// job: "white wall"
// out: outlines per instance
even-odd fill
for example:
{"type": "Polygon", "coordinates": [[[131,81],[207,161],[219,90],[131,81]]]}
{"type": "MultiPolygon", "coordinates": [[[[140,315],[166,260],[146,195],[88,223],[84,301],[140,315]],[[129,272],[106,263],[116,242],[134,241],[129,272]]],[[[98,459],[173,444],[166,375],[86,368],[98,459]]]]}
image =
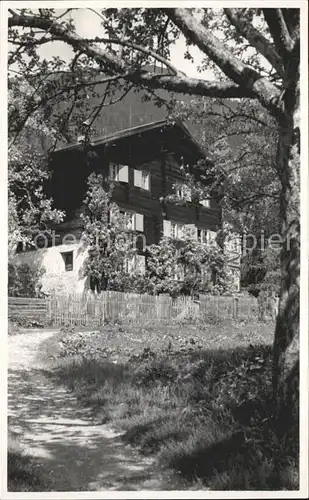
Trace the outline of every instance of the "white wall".
{"type": "Polygon", "coordinates": [[[42,278],[43,291],[48,292],[55,290],[61,292],[81,293],[84,291],[87,279],[81,277],[81,272],[83,264],[87,256],[88,250],[79,243],[72,244],[64,244],[47,248],[24,252],[17,254],[14,258],[14,262],[18,264],[26,263],[34,269],[39,269],[44,267],[46,271],[42,278]],[[66,271],[64,260],[60,253],[73,251],[73,271],[66,271]]]}

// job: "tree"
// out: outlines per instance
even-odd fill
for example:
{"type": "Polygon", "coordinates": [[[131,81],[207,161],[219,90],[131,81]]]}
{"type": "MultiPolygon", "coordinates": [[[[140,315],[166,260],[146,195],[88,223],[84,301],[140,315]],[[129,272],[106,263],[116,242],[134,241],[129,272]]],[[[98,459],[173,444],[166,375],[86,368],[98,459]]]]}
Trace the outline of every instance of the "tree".
{"type": "MultiPolygon", "coordinates": [[[[88,70],[83,80],[74,81],[69,85],[74,88],[61,90],[63,96],[72,91],[77,93],[94,85],[92,77],[94,73],[104,75],[105,83],[126,82],[125,88],[132,85],[153,90],[164,88],[169,91],[221,98],[255,99],[265,108],[275,121],[278,135],[276,169],[280,184],[280,217],[283,242],[281,254],[281,281],[280,302],[274,341],[274,365],[273,376],[274,396],[278,404],[278,415],[288,411],[290,406],[287,381],[297,362],[299,330],[299,216],[298,209],[299,187],[299,105],[300,45],[300,10],[295,8],[237,9],[211,10],[206,8],[197,10],[177,8],[135,9],[105,9],[99,14],[107,35],[101,38],[83,39],[76,34],[73,23],[65,20],[66,12],[57,17],[54,10],[45,10],[37,13],[24,9],[16,12],[10,9],[9,26],[9,41],[16,46],[10,55],[11,62],[17,61],[26,77],[33,79],[35,72],[44,67],[46,77],[48,63],[38,57],[36,48],[57,39],[70,45],[75,52],[70,67],[70,77],[74,75],[74,65],[80,60],[88,70]],[[187,57],[190,57],[190,45],[195,45],[204,56],[203,68],[213,67],[218,77],[216,81],[188,77],[170,62],[170,48],[180,35],[184,36],[188,46],[187,57]],[[161,74],[150,72],[144,66],[153,60],[163,64],[165,71],[161,74]],[[26,50],[30,58],[30,64],[21,63],[21,56],[26,50]]],[[[46,102],[46,88],[42,79],[37,84],[37,94],[42,102],[46,102]]],[[[65,64],[58,61],[57,71],[64,71],[65,64]]],[[[51,73],[55,71],[55,61],[52,61],[51,73]]]]}
{"type": "Polygon", "coordinates": [[[257,297],[262,290],[267,290],[276,294],[278,294],[280,290],[280,249],[269,246],[262,251],[259,249],[255,252],[248,253],[243,259],[243,284],[248,287],[248,291],[257,297]]]}
{"type": "MultiPolygon", "coordinates": [[[[204,98],[196,98],[189,101],[177,101],[172,114],[173,118],[189,121],[194,129],[194,136],[207,152],[207,156],[212,162],[214,170],[212,182],[207,186],[208,190],[216,190],[222,194],[220,202],[224,212],[224,220],[229,221],[237,232],[259,234],[263,231],[266,240],[275,230],[279,231],[279,202],[280,184],[276,170],[276,152],[277,132],[275,122],[265,109],[257,101],[204,98]]],[[[191,181],[194,190],[195,179],[191,181]]],[[[210,169],[206,166],[205,173],[210,169]]]]}
{"type": "MultiPolygon", "coordinates": [[[[279,203],[280,199],[280,183],[276,170],[276,152],[277,132],[275,122],[265,109],[256,101],[239,101],[198,97],[187,101],[177,101],[172,114],[173,118],[188,122],[194,131],[194,135],[207,152],[207,156],[213,163],[213,178],[205,187],[196,182],[196,175],[190,175],[187,168],[185,174],[187,185],[191,191],[191,202],[195,193],[200,200],[220,193],[220,204],[223,211],[223,219],[233,231],[241,235],[242,246],[241,271],[241,283],[257,294],[267,271],[266,267],[268,240],[276,234],[280,233],[279,203]]],[[[278,262],[274,262],[276,269],[280,264],[280,254],[276,253],[278,262]]],[[[204,174],[209,174],[209,165],[204,165],[204,174]]],[[[175,195],[174,202],[179,203],[175,195]]]]}
{"type": "Polygon", "coordinates": [[[9,262],[8,269],[8,295],[11,297],[37,297],[41,298],[44,297],[44,293],[42,291],[42,284],[41,280],[43,275],[45,272],[45,268],[35,269],[31,268],[28,264],[16,264],[9,262]]]}
{"type": "Polygon", "coordinates": [[[125,284],[128,280],[130,274],[127,267],[134,256],[136,252],[133,235],[129,228],[129,221],[112,200],[113,185],[109,182],[105,182],[102,175],[90,174],[88,181],[88,189],[81,215],[83,222],[83,227],[82,242],[88,249],[88,255],[85,261],[83,270],[84,276],[89,277],[90,281],[90,285],[93,290],[98,292],[108,289],[121,289],[121,283],[125,284]]]}
{"type": "MultiPolygon", "coordinates": [[[[48,231],[47,225],[50,221],[59,222],[63,219],[64,212],[52,207],[53,200],[45,195],[43,188],[45,182],[50,176],[47,168],[48,158],[48,145],[52,140],[52,131],[45,124],[40,111],[30,117],[15,141],[10,144],[8,154],[9,159],[8,166],[8,195],[9,215],[8,219],[9,251],[9,258],[13,257],[18,244],[31,245],[33,237],[41,232],[48,231]]],[[[19,119],[20,116],[25,114],[25,108],[27,104],[27,98],[32,90],[30,86],[17,80],[9,83],[9,131],[19,119]]],[[[11,137],[9,132],[9,141],[11,137]]]]}

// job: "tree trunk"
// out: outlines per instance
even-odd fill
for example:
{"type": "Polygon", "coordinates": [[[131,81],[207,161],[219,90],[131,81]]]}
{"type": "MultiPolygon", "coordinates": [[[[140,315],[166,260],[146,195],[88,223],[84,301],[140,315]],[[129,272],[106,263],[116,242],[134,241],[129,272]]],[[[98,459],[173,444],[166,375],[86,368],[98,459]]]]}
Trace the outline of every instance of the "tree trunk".
{"type": "Polygon", "coordinates": [[[276,407],[276,426],[279,437],[285,436],[293,429],[298,428],[298,390],[299,384],[298,380],[299,366],[299,287],[300,265],[300,252],[299,195],[299,125],[298,121],[299,111],[299,95],[296,89],[286,92],[285,103],[286,112],[284,117],[279,120],[279,136],[277,166],[281,182],[281,189],[280,212],[282,223],[281,280],[280,298],[273,349],[273,388],[276,407]]]}

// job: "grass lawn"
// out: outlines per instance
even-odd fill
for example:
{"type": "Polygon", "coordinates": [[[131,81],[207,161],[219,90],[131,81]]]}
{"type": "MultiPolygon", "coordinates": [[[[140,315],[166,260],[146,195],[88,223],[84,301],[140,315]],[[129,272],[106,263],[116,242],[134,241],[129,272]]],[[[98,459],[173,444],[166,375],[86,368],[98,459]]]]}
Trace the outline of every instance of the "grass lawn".
{"type": "Polygon", "coordinates": [[[124,440],[139,447],[141,452],[155,454],[162,464],[175,470],[188,485],[188,489],[204,488],[212,490],[251,490],[298,489],[298,443],[297,432],[285,443],[277,441],[272,424],[271,379],[271,347],[274,325],[243,323],[195,324],[177,323],[169,325],[114,325],[91,331],[62,332],[44,344],[42,353],[53,360],[54,370],[51,376],[76,394],[82,404],[90,405],[101,419],[125,430],[124,440]]]}

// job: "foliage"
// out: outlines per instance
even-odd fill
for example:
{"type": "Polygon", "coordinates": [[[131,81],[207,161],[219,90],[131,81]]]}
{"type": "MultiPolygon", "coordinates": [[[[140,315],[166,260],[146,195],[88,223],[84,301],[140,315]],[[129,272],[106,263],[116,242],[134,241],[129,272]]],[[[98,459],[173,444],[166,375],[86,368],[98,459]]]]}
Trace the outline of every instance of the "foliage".
{"type": "Polygon", "coordinates": [[[45,272],[45,268],[36,269],[32,269],[28,264],[24,264],[8,263],[8,295],[12,297],[43,297],[44,295],[42,291],[42,285],[41,281],[42,277],[45,272]]]}
{"type": "Polygon", "coordinates": [[[87,97],[96,91],[96,79],[102,81],[101,75],[105,73],[106,95],[95,110],[89,110],[89,120],[92,126],[93,121],[113,99],[113,95],[122,88],[125,95],[129,87],[146,88],[151,92],[159,88],[214,97],[249,97],[257,99],[275,114],[274,104],[263,95],[263,89],[253,92],[254,83],[262,76],[267,79],[270,92],[279,95],[284,86],[284,66],[278,40],[268,15],[284,16],[284,21],[297,40],[297,27],[299,20],[297,9],[268,10],[256,9],[200,9],[198,16],[194,10],[176,9],[128,8],[116,9],[111,8],[93,12],[94,17],[99,15],[106,33],[104,38],[94,35],[92,39],[84,39],[77,42],[75,38],[74,9],[67,9],[59,17],[54,9],[47,9],[36,13],[29,9],[11,10],[9,22],[9,39],[10,43],[9,66],[15,65],[18,73],[23,74],[26,80],[32,84],[37,74],[41,75],[35,94],[30,103],[28,111],[39,106],[45,106],[48,100],[54,101],[72,102],[62,117],[63,129],[75,111],[79,112],[81,107],[87,108],[87,97]],[[202,60],[199,71],[211,70],[217,78],[213,85],[202,85],[196,89],[194,79],[190,81],[170,60],[173,47],[183,34],[186,46],[183,56],[195,63],[191,47],[198,44],[202,60]],[[60,39],[73,47],[72,59],[68,62],[58,55],[47,60],[42,57],[40,49],[43,45],[52,43],[56,39],[60,39]],[[166,75],[165,79],[156,78],[155,65],[160,66],[166,75]],[[219,38],[213,36],[212,52],[208,48],[208,33],[219,33],[219,38]],[[225,60],[222,56],[222,38],[230,65],[228,69],[225,65],[225,60]],[[193,38],[194,30],[187,30],[190,22],[196,25],[199,40],[193,38]],[[47,33],[41,41],[34,28],[38,26],[47,33]],[[94,50],[88,50],[94,42],[98,43],[94,50]],[[25,30],[19,32],[18,26],[28,26],[25,30]],[[61,73],[61,79],[54,78],[61,73]]]}
{"type": "MultiPolygon", "coordinates": [[[[275,121],[259,103],[254,101],[238,101],[217,99],[197,98],[190,101],[178,101],[173,110],[173,118],[184,120],[190,120],[194,126],[196,137],[207,152],[207,157],[212,163],[212,180],[199,196],[200,199],[212,191],[220,192],[220,201],[224,211],[223,214],[224,220],[231,224],[237,232],[242,233],[246,232],[260,236],[262,230],[266,238],[279,227],[279,202],[280,184],[276,170],[276,153],[277,131],[275,121]]],[[[197,190],[198,184],[191,175],[191,188],[197,190]]],[[[210,173],[209,164],[205,164],[203,176],[210,173]]]]}
{"type": "MultiPolygon", "coordinates": [[[[47,224],[52,221],[57,223],[62,220],[64,213],[53,207],[53,200],[44,193],[44,185],[50,176],[47,168],[48,154],[48,148],[52,139],[53,132],[48,128],[44,122],[41,111],[31,117],[17,136],[10,137],[8,172],[8,194],[9,216],[8,224],[9,234],[9,256],[13,255],[19,242],[25,245],[32,244],[33,237],[47,229],[47,224]]],[[[21,120],[20,115],[27,111],[27,100],[33,91],[32,87],[16,79],[13,82],[9,79],[9,132],[16,124],[16,120],[21,120]]]]}
{"type": "Polygon", "coordinates": [[[23,328],[24,329],[35,328],[42,328],[46,327],[48,322],[47,321],[28,318],[23,316],[10,316],[10,318],[8,324],[8,335],[16,335],[22,333],[23,328]]]}
{"type": "Polygon", "coordinates": [[[281,249],[269,246],[263,251],[258,251],[254,253],[249,253],[244,257],[243,268],[243,280],[242,282],[243,286],[248,287],[249,292],[256,296],[257,296],[261,290],[279,293],[280,287],[280,250],[281,249]]]}
{"type": "MultiPolygon", "coordinates": [[[[77,36],[74,24],[70,18],[71,8],[57,16],[56,11],[51,9],[39,9],[39,14],[28,9],[10,10],[8,39],[13,48],[9,55],[9,64],[17,64],[17,69],[27,81],[33,80],[43,69],[44,73],[37,85],[42,104],[51,96],[47,74],[62,71],[71,78],[71,84],[59,91],[64,99],[73,98],[73,108],[79,95],[98,82],[91,80],[95,72],[105,75],[104,81],[108,86],[100,105],[94,112],[94,118],[102,111],[112,83],[125,81],[124,92],[132,85],[138,88],[146,87],[151,91],[163,88],[169,91],[220,98],[256,99],[275,121],[278,134],[276,168],[280,183],[280,229],[286,245],[288,236],[292,233],[290,248],[283,248],[281,254],[281,296],[288,297],[279,309],[274,344],[274,391],[280,407],[284,402],[286,373],[293,364],[293,357],[297,350],[299,330],[299,296],[300,228],[298,207],[299,179],[293,158],[294,148],[299,154],[300,146],[299,119],[300,91],[300,8],[293,8],[199,9],[165,8],[107,9],[97,12],[107,33],[104,38],[84,39],[77,36]],[[194,60],[190,50],[191,44],[198,48],[202,57],[201,70],[213,70],[214,80],[190,78],[170,62],[171,48],[180,36],[184,36],[186,45],[185,57],[194,60]],[[74,52],[69,68],[66,62],[55,57],[48,63],[39,56],[37,48],[46,43],[52,43],[55,39],[63,41],[72,47],[74,52]],[[154,60],[163,64],[164,75],[149,71],[144,66],[154,60]],[[76,79],[75,66],[86,78],[76,79]],[[42,40],[41,33],[42,29],[45,33],[42,40]]],[[[69,109],[65,121],[72,115],[69,109]]]]}
{"type": "Polygon", "coordinates": [[[141,275],[136,269],[130,270],[128,264],[137,251],[134,245],[133,233],[128,225],[131,221],[125,220],[116,203],[112,201],[112,186],[107,183],[101,175],[91,174],[88,180],[88,190],[82,215],[84,229],[82,239],[84,243],[90,249],[84,265],[84,275],[88,276],[98,291],[105,289],[155,294],[168,293],[172,295],[200,293],[223,293],[231,289],[227,264],[227,259],[221,247],[215,243],[204,244],[192,239],[190,231],[184,234],[184,239],[180,244],[170,238],[162,238],[158,245],[153,245],[146,247],[147,264],[145,274],[141,275]],[[185,270],[183,277],[180,269],[185,270]]]}
{"type": "MultiPolygon", "coordinates": [[[[245,287],[251,285],[256,290],[256,283],[261,281],[266,271],[264,262],[268,258],[262,246],[264,240],[264,246],[272,235],[280,232],[279,202],[280,184],[276,169],[276,152],[277,132],[275,122],[258,102],[224,100],[200,98],[186,102],[179,100],[173,112],[173,116],[182,120],[191,120],[195,127],[196,136],[208,154],[208,158],[212,161],[212,177],[206,187],[196,180],[196,169],[193,175],[186,170],[187,183],[193,195],[201,199],[210,195],[219,197],[225,225],[242,236],[243,243],[249,249],[255,240],[257,246],[242,258],[241,265],[242,282],[245,287]]],[[[201,179],[210,172],[209,165],[200,165],[201,179]]],[[[275,269],[279,269],[280,256],[279,251],[276,255],[275,269]]]]}
{"type": "Polygon", "coordinates": [[[202,293],[221,294],[233,289],[229,277],[226,256],[220,246],[214,242],[210,242],[206,244],[191,238],[189,232],[180,243],[170,238],[163,238],[158,245],[152,245],[147,248],[147,269],[146,276],[149,276],[149,284],[148,289],[153,293],[168,293],[172,295],[202,293]]]}
{"type": "Polygon", "coordinates": [[[83,403],[91,407],[101,419],[125,430],[124,441],[139,447],[142,452],[155,454],[162,465],[172,468],[185,479],[182,489],[192,489],[199,479],[200,489],[293,489],[297,489],[297,434],[289,441],[288,454],[285,458],[282,452],[283,444],[277,441],[273,431],[273,407],[270,400],[271,388],[271,331],[264,326],[229,324],[219,326],[186,324],[182,325],[151,325],[145,329],[132,326],[108,328],[95,332],[59,334],[54,376],[58,382],[66,384],[83,403]],[[278,465],[281,472],[277,478],[275,469],[278,465]]]}
{"type": "Polygon", "coordinates": [[[84,275],[89,277],[92,285],[97,291],[109,289],[121,289],[122,283],[128,279],[129,274],[126,270],[126,262],[133,258],[136,252],[133,245],[132,234],[126,229],[129,222],[125,218],[119,209],[116,203],[112,201],[112,191],[113,187],[106,184],[102,175],[93,173],[89,176],[87,195],[84,202],[82,217],[84,230],[83,229],[82,240],[83,244],[89,248],[88,255],[84,263],[84,275]]]}
{"type": "Polygon", "coordinates": [[[21,333],[20,328],[20,327],[17,322],[16,322],[14,318],[13,319],[9,318],[8,323],[8,335],[10,336],[17,335],[21,333]]]}

